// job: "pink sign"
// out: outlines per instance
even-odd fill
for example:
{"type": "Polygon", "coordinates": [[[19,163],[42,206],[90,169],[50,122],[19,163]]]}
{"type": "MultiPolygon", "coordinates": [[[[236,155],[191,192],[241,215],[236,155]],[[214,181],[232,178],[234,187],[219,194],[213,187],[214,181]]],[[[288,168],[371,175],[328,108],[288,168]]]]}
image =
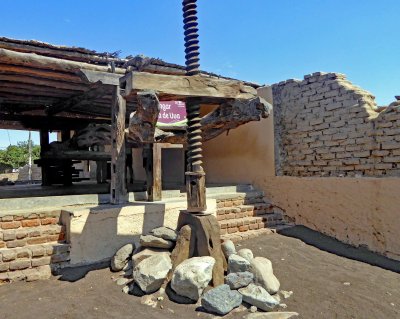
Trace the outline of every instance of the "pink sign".
{"type": "Polygon", "coordinates": [[[160,111],[157,124],[159,126],[182,126],[186,125],[186,107],[185,102],[179,101],[160,101],[160,111]]]}

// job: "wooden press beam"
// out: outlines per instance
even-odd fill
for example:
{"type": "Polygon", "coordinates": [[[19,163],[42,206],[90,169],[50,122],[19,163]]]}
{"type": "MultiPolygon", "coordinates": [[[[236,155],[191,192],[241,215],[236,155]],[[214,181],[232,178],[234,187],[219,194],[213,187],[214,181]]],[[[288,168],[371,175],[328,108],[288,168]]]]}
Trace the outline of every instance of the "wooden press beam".
{"type": "Polygon", "coordinates": [[[125,88],[124,96],[128,98],[140,91],[155,91],[160,100],[184,99],[190,97],[195,97],[204,99],[209,101],[220,102],[227,99],[251,99],[257,96],[256,89],[241,82],[236,80],[230,80],[201,75],[189,76],[167,75],[142,72],[136,72],[132,71],[121,78],[120,82],[121,88],[125,88]]]}
{"type": "Polygon", "coordinates": [[[126,100],[120,95],[120,86],[115,86],[113,89],[113,96],[111,120],[112,121],[111,130],[111,145],[112,149],[111,160],[111,186],[110,191],[111,198],[110,202],[113,204],[121,204],[127,201],[127,195],[125,173],[126,152],[125,149],[125,128],[126,106],[126,100]]]}
{"type": "Polygon", "coordinates": [[[79,74],[84,81],[90,83],[101,83],[107,85],[119,85],[119,82],[122,75],[120,74],[111,73],[107,72],[101,72],[90,70],[85,69],[81,69],[79,74]]]}

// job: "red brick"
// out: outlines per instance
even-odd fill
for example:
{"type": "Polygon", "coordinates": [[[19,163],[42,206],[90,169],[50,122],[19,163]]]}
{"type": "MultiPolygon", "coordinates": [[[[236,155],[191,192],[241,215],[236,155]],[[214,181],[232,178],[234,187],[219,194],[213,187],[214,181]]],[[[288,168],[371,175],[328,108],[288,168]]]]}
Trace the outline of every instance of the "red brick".
{"type": "Polygon", "coordinates": [[[4,229],[15,229],[20,227],[21,226],[21,222],[17,221],[12,221],[14,222],[2,222],[1,224],[1,228],[4,229]]]}
{"type": "Polygon", "coordinates": [[[41,219],[41,224],[44,225],[54,225],[58,223],[58,219],[56,218],[45,218],[41,219]]]}
{"type": "Polygon", "coordinates": [[[35,227],[40,226],[40,220],[38,219],[30,219],[26,220],[22,220],[22,226],[25,227],[35,227]]]}
{"type": "Polygon", "coordinates": [[[32,238],[29,238],[27,241],[28,244],[42,244],[47,242],[47,238],[45,237],[36,237],[32,238]]]}
{"type": "Polygon", "coordinates": [[[247,225],[242,225],[244,226],[239,226],[239,231],[241,232],[248,231],[249,230],[249,226],[247,225]]]}
{"type": "Polygon", "coordinates": [[[225,219],[225,215],[217,215],[217,220],[220,221],[224,220],[225,219]]]}
{"type": "Polygon", "coordinates": [[[6,243],[2,241],[0,241],[0,248],[2,248],[6,247],[6,243]]]}

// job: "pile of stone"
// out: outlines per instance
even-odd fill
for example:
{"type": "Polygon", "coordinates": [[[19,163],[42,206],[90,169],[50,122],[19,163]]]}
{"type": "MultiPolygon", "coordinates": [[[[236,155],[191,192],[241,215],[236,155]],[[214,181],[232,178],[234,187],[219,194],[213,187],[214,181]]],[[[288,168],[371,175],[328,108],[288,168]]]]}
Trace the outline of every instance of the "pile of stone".
{"type": "MultiPolygon", "coordinates": [[[[152,230],[149,234],[140,236],[140,246],[136,250],[134,244],[129,244],[120,248],[112,259],[110,268],[114,271],[123,271],[123,276],[117,280],[117,284],[122,285],[125,293],[141,296],[159,292],[158,300],[162,300],[165,291],[172,301],[183,303],[199,303],[205,311],[215,314],[224,315],[239,307],[243,304],[247,305],[252,313],[258,310],[270,312],[275,309],[287,308],[285,304],[280,303],[281,298],[288,298],[292,292],[280,291],[280,281],[274,276],[271,260],[261,257],[254,257],[251,249],[241,249],[237,251],[232,241],[226,240],[222,245],[223,252],[227,260],[228,266],[224,284],[214,288],[208,287],[212,281],[212,275],[215,259],[209,256],[199,257],[194,257],[184,260],[172,270],[171,252],[175,245],[177,238],[177,231],[166,227],[160,227],[152,230]]],[[[298,313],[287,313],[287,319],[298,313]]],[[[285,315],[284,311],[278,314],[285,315]]]]}

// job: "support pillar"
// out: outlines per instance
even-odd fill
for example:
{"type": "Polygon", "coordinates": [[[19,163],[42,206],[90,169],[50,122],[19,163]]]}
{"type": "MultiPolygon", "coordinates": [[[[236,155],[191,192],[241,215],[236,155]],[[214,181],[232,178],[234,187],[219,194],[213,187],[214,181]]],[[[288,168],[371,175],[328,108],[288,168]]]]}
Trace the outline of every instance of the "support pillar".
{"type": "MultiPolygon", "coordinates": [[[[47,161],[42,161],[41,165],[42,177],[42,186],[50,186],[51,184],[51,179],[50,169],[47,161]]],[[[40,138],[41,154],[41,158],[43,158],[42,156],[45,152],[49,150],[49,131],[46,129],[41,129],[40,132],[40,138]]]]}
{"type": "Polygon", "coordinates": [[[111,181],[110,194],[111,198],[110,202],[113,204],[121,204],[127,201],[127,195],[125,173],[125,130],[126,102],[120,93],[120,89],[119,85],[114,87],[112,104],[111,127],[111,145],[112,149],[111,164],[111,181]]]}
{"type": "Polygon", "coordinates": [[[150,201],[160,201],[162,198],[162,182],[161,159],[161,146],[156,143],[152,144],[146,144],[143,149],[143,153],[144,165],[146,173],[146,179],[148,199],[150,201]]]}

